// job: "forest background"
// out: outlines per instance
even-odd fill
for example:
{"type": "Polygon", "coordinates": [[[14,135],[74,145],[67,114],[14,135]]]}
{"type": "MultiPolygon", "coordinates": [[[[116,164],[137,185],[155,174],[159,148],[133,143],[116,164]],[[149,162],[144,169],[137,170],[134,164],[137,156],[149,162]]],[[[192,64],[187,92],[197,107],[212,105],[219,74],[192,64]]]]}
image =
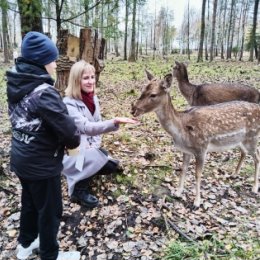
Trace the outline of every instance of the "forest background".
{"type": "MultiPolygon", "coordinates": [[[[104,56],[105,68],[100,75],[98,94],[100,96],[103,118],[109,118],[120,115],[130,116],[130,104],[138,97],[141,87],[145,84],[144,69],[149,69],[155,76],[162,77],[171,71],[175,61],[188,61],[189,78],[193,83],[238,81],[260,89],[259,61],[260,57],[259,9],[259,0],[208,0],[198,1],[200,6],[197,10],[193,9],[187,0],[181,27],[175,28],[175,13],[165,7],[148,9],[145,1],[138,0],[112,1],[105,0],[65,1],[39,1],[33,0],[11,1],[1,0],[1,35],[0,106],[1,123],[0,130],[0,206],[0,259],[6,260],[15,259],[16,240],[19,224],[19,199],[21,188],[18,180],[9,169],[10,129],[7,112],[4,73],[13,63],[13,58],[19,55],[19,48],[22,36],[28,31],[34,30],[46,33],[58,42],[59,30],[68,29],[71,34],[78,36],[81,28],[90,27],[97,31],[99,36],[106,40],[104,56]]],[[[101,177],[93,181],[93,188],[100,198],[101,208],[90,211],[70,202],[66,190],[66,183],[63,181],[64,213],[59,238],[62,250],[78,249],[81,253],[81,260],[130,259],[153,260],[158,259],[253,260],[260,259],[260,197],[250,192],[252,184],[254,167],[251,158],[247,160],[239,177],[233,175],[238,156],[238,150],[221,154],[214,153],[210,155],[203,177],[203,204],[199,210],[192,210],[192,204],[194,197],[194,170],[193,163],[189,168],[186,189],[182,198],[178,199],[172,196],[177,185],[181,166],[181,154],[173,148],[169,136],[163,131],[154,115],[150,114],[144,116],[139,127],[124,126],[118,133],[104,135],[104,145],[116,157],[121,159],[125,171],[121,176],[101,177]]],[[[176,87],[177,83],[173,82],[171,94],[176,109],[184,109],[188,106],[176,87]]]]}
{"type": "Polygon", "coordinates": [[[206,59],[212,60],[216,57],[230,59],[233,54],[238,60],[242,60],[244,51],[250,51],[250,62],[256,57],[259,61],[260,43],[258,14],[259,0],[211,0],[195,1],[199,4],[196,9],[190,7],[189,1],[186,1],[186,6],[180,28],[176,29],[175,24],[175,13],[169,8],[157,4],[160,8],[156,9],[156,0],[153,6],[154,10],[147,9],[146,0],[118,0],[114,1],[108,0],[92,0],[70,1],[65,0],[57,1],[22,0],[14,1],[1,0],[1,29],[0,47],[4,51],[5,63],[12,59],[12,50],[20,45],[22,35],[29,30],[41,31],[48,34],[56,40],[61,29],[68,29],[71,34],[78,36],[81,28],[90,26],[98,31],[100,37],[106,38],[106,55],[112,52],[117,56],[121,55],[124,60],[135,61],[139,55],[159,55],[163,56],[180,52],[189,56],[192,51],[198,50],[198,61],[203,60],[203,51],[206,59]]]}

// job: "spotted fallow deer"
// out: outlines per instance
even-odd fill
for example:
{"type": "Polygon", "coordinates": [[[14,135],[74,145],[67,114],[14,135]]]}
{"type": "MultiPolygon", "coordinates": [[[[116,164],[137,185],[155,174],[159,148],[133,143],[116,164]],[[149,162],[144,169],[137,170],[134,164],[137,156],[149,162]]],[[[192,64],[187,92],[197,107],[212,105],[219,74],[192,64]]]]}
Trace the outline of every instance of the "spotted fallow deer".
{"type": "Polygon", "coordinates": [[[252,189],[254,193],[258,193],[258,179],[260,168],[260,153],[257,147],[258,138],[260,134],[260,105],[258,104],[241,101],[234,101],[208,106],[194,107],[185,111],[176,111],[172,103],[169,92],[173,77],[171,74],[166,75],[163,80],[156,79],[151,74],[147,72],[149,82],[143,89],[140,97],[136,100],[132,106],[132,114],[136,117],[149,112],[155,112],[163,128],[172,136],[175,147],[179,150],[183,152],[183,166],[178,189],[176,195],[180,197],[183,191],[186,173],[190,159],[194,154],[196,165],[195,169],[196,179],[196,195],[194,203],[194,207],[199,207],[201,202],[200,191],[202,173],[205,159],[207,152],[218,151],[222,151],[239,146],[241,150],[241,157],[235,172],[238,174],[241,168],[242,162],[247,154],[251,155],[254,159],[255,167],[254,184],[252,189]]]}
{"type": "Polygon", "coordinates": [[[246,101],[256,103],[260,103],[260,92],[256,89],[250,86],[236,82],[230,83],[208,83],[197,85],[190,83],[188,76],[187,68],[185,64],[175,61],[175,65],[173,68],[173,75],[177,80],[180,91],[184,97],[191,106],[200,106],[216,104],[235,100],[246,101]]]}

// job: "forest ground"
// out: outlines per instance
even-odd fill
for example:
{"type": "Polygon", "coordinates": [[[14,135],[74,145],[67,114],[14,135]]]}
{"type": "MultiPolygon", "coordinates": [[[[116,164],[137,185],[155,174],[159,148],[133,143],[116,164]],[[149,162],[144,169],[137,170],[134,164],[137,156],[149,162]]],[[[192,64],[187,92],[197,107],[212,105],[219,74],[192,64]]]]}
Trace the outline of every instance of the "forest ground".
{"type": "MultiPolygon", "coordinates": [[[[235,150],[222,153],[209,153],[202,180],[202,206],[195,211],[192,206],[194,198],[194,160],[190,165],[183,197],[179,200],[173,196],[177,186],[181,168],[182,156],[171,144],[171,139],[161,127],[154,113],[143,115],[139,126],[128,125],[121,127],[119,131],[103,135],[103,145],[116,158],[120,159],[124,170],[123,174],[119,175],[95,177],[92,182],[93,190],[100,200],[99,208],[88,210],[69,201],[66,182],[62,179],[64,209],[59,236],[61,250],[77,250],[81,252],[81,260],[132,260],[136,259],[145,260],[173,259],[181,259],[171,253],[169,245],[177,245],[177,241],[185,242],[188,248],[195,244],[202,256],[185,259],[241,259],[255,260],[260,259],[260,196],[252,193],[254,167],[252,159],[248,156],[239,176],[233,175],[239,156],[239,151],[235,150]]],[[[159,78],[170,72],[175,60],[180,61],[185,59],[176,55],[166,59],[158,59],[154,60],[144,57],[136,63],[128,63],[115,58],[107,61],[105,69],[101,74],[97,90],[100,101],[103,118],[107,119],[117,116],[130,116],[131,104],[138,96],[141,88],[147,81],[144,72],[145,67],[159,78]]],[[[1,159],[0,172],[0,260],[14,260],[19,226],[19,220],[21,187],[17,178],[9,169],[10,129],[7,113],[4,73],[7,66],[3,64],[0,74],[0,153],[1,159]]],[[[197,84],[208,82],[238,81],[260,89],[260,70],[258,65],[254,63],[218,60],[211,63],[197,63],[191,61],[188,68],[190,82],[197,84]]],[[[171,94],[174,106],[180,110],[187,107],[187,103],[181,95],[174,80],[171,94]]],[[[31,259],[39,259],[36,255],[31,259]]]]}

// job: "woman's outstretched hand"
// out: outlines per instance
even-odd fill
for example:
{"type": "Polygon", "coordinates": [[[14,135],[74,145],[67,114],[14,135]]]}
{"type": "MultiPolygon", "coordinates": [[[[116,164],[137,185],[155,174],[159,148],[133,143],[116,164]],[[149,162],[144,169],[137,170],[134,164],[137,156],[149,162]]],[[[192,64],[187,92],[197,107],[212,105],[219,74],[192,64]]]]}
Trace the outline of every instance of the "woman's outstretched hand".
{"type": "Polygon", "coordinates": [[[139,122],[138,120],[125,117],[117,117],[114,119],[114,123],[117,124],[124,124],[128,123],[133,124],[138,124],[139,122]]]}

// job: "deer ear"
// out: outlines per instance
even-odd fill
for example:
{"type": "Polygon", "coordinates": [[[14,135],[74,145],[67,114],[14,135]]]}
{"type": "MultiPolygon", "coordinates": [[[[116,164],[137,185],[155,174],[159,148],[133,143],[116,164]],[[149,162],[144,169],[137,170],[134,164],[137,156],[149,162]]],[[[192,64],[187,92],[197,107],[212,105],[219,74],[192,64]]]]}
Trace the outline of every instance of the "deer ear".
{"type": "Polygon", "coordinates": [[[170,72],[169,74],[165,75],[164,79],[161,81],[161,86],[167,91],[168,91],[172,83],[173,76],[170,72]]]}
{"type": "Polygon", "coordinates": [[[147,78],[147,79],[151,81],[154,77],[149,71],[145,69],[146,74],[147,78]]]}

